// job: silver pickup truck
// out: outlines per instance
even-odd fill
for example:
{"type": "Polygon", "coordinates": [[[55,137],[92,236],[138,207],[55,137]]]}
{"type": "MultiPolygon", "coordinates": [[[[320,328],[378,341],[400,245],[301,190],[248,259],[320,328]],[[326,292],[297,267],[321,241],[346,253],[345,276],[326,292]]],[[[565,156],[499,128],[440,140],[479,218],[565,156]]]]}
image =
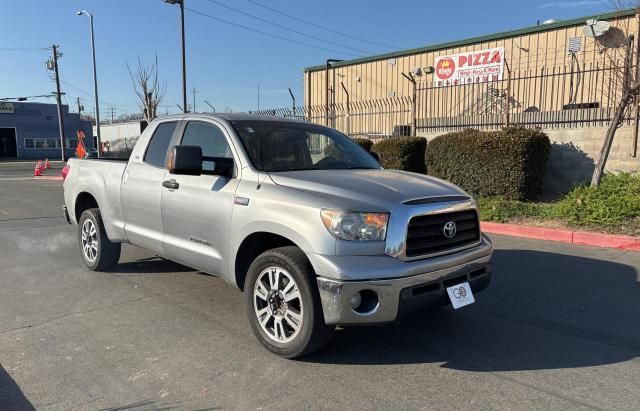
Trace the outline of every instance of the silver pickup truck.
{"type": "Polygon", "coordinates": [[[262,345],[287,359],[303,356],[325,345],[336,326],[390,323],[409,313],[450,304],[455,308],[474,302],[473,296],[490,283],[492,246],[490,240],[481,233],[474,199],[452,184],[429,176],[381,168],[375,157],[347,137],[331,128],[295,120],[235,114],[184,114],[155,119],[142,134],[128,160],[70,159],[65,169],[64,212],[68,222],[78,225],[78,242],[83,259],[90,270],[108,270],[118,263],[122,242],[148,249],[160,256],[218,276],[244,292],[245,307],[252,329],[262,345]]]}

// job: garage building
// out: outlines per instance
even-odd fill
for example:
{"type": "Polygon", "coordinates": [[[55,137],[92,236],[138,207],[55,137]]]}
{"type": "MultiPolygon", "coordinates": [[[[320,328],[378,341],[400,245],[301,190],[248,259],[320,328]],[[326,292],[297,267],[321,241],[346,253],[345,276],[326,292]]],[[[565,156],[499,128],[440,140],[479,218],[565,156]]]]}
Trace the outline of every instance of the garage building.
{"type": "MultiPolygon", "coordinates": [[[[30,102],[0,102],[0,159],[12,158],[17,159],[59,159],[61,155],[61,145],[58,124],[57,106],[53,104],[30,102]]],[[[94,148],[94,145],[91,122],[81,119],[79,113],[70,113],[67,105],[63,105],[65,137],[65,152],[67,156],[73,155],[77,144],[77,131],[82,130],[85,136],[85,148],[94,148]]]]}

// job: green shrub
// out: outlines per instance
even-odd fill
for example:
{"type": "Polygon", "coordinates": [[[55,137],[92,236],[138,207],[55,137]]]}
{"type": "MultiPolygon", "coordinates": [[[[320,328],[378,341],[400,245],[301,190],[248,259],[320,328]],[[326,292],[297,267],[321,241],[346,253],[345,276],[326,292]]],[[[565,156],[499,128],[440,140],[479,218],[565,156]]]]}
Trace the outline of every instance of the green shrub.
{"type": "Polygon", "coordinates": [[[581,186],[576,188],[557,201],[549,203],[536,203],[507,199],[503,197],[478,197],[477,201],[481,220],[485,221],[506,222],[517,222],[523,219],[532,219],[539,222],[552,221],[557,224],[582,227],[583,229],[627,234],[636,236],[640,234],[640,174],[621,173],[616,175],[610,174],[604,176],[600,185],[596,188],[588,186],[581,186]]]}
{"type": "Polygon", "coordinates": [[[523,218],[538,217],[544,215],[544,208],[546,204],[535,203],[506,199],[502,197],[478,197],[477,200],[481,221],[490,221],[502,223],[523,218]]]}
{"type": "Polygon", "coordinates": [[[395,169],[425,174],[426,172],[425,155],[425,151],[427,147],[427,140],[421,137],[401,137],[384,140],[373,145],[371,151],[375,152],[379,155],[382,166],[389,169],[395,169]]]}
{"type": "Polygon", "coordinates": [[[621,173],[616,175],[610,174],[605,175],[597,188],[586,186],[577,187],[556,203],[553,204],[552,212],[554,216],[565,219],[570,223],[577,225],[586,225],[593,224],[607,226],[618,226],[632,223],[640,218],[640,174],[621,173]]]}
{"type": "Polygon", "coordinates": [[[486,132],[471,129],[439,136],[430,141],[426,156],[427,167],[431,175],[448,180],[476,196],[502,196],[508,199],[537,199],[542,193],[543,178],[551,146],[548,136],[539,130],[519,127],[512,127],[497,131],[486,132]]]}
{"type": "Polygon", "coordinates": [[[373,145],[373,141],[369,139],[363,138],[353,138],[353,141],[360,145],[362,147],[367,151],[370,152],[373,145]]]}

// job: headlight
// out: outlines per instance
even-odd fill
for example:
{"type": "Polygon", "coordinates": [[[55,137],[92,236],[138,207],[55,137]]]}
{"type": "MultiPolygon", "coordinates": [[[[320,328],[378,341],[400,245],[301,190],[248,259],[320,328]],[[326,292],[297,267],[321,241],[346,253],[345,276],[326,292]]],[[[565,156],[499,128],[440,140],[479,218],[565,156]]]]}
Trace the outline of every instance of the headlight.
{"type": "Polygon", "coordinates": [[[384,241],[386,237],[386,232],[389,215],[388,213],[365,213],[345,211],[327,210],[322,210],[320,215],[325,226],[331,234],[340,239],[362,241],[373,240],[384,241]]]}

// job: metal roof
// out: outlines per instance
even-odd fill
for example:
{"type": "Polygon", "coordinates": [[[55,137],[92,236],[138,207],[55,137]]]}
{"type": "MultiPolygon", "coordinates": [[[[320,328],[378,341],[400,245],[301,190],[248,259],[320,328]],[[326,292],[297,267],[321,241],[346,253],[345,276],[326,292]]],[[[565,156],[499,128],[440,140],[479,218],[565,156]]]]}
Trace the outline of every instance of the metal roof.
{"type": "MultiPolygon", "coordinates": [[[[497,40],[529,34],[543,32],[568,27],[585,24],[586,20],[596,18],[602,20],[610,20],[616,18],[634,16],[638,10],[634,8],[613,12],[576,18],[568,20],[563,20],[548,24],[541,24],[520,29],[469,38],[461,40],[443,43],[416,48],[348,60],[337,63],[333,63],[331,67],[340,67],[381,60],[406,56],[475,44],[484,42],[497,40]]],[[[305,72],[325,70],[326,65],[319,65],[305,68],[305,72]]]]}

